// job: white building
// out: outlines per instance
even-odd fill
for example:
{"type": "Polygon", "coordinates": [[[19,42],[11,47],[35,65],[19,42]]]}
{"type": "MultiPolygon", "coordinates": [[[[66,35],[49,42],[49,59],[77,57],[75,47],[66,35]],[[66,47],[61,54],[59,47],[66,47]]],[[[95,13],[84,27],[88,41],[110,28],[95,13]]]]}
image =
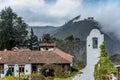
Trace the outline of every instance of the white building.
{"type": "Polygon", "coordinates": [[[26,75],[34,73],[36,73],[40,72],[41,68],[45,65],[48,64],[52,64],[57,65],[61,67],[61,69],[67,66],[69,69],[73,61],[73,56],[64,52],[59,49],[55,47],[55,44],[51,44],[43,43],[45,44],[40,44],[41,51],[33,51],[26,49],[27,50],[23,49],[25,50],[20,50],[16,48],[11,51],[4,50],[6,51],[0,51],[0,77],[4,77],[5,76],[8,69],[10,69],[13,75],[13,76],[26,75]]]}
{"type": "Polygon", "coordinates": [[[104,36],[98,29],[95,29],[91,30],[91,31],[87,38],[87,42],[86,46],[87,50],[87,63],[86,67],[82,70],[83,74],[81,74],[81,75],[74,78],[73,80],[94,80],[94,68],[96,63],[98,62],[100,54],[100,48],[99,48],[102,43],[103,45],[104,40],[104,36]]]}

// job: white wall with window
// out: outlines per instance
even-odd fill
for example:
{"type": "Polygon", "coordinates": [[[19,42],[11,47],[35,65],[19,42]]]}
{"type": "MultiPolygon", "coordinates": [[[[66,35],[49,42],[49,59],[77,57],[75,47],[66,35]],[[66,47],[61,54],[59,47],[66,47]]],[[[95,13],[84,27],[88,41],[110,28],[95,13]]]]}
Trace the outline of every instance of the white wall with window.
{"type": "Polygon", "coordinates": [[[31,74],[32,71],[31,64],[25,64],[25,74],[27,75],[31,74]]]}
{"type": "Polygon", "coordinates": [[[0,67],[0,78],[3,78],[5,76],[8,69],[8,65],[6,64],[1,64],[0,67]]]}
{"type": "Polygon", "coordinates": [[[98,38],[96,37],[91,38],[94,40],[92,40],[93,44],[92,42],[93,48],[93,49],[97,49],[98,47],[98,38]]]}
{"type": "Polygon", "coordinates": [[[8,69],[10,69],[12,72],[13,76],[14,76],[25,75],[23,74],[27,75],[31,74],[32,70],[31,72],[32,68],[31,70],[31,64],[20,65],[16,64],[12,65],[4,64],[0,64],[0,78],[6,77],[5,76],[6,74],[8,69]]]}
{"type": "Polygon", "coordinates": [[[0,64],[0,76],[1,78],[4,74],[4,64],[0,64]]]}
{"type": "Polygon", "coordinates": [[[97,29],[93,29],[90,33],[88,37],[87,38],[87,46],[86,44],[87,52],[87,67],[86,65],[87,70],[88,74],[87,72],[88,76],[87,75],[88,79],[93,80],[94,80],[94,67],[97,62],[98,62],[100,54],[100,48],[99,48],[102,43],[103,45],[104,39],[104,34],[100,34],[102,33],[97,29]]]}
{"type": "Polygon", "coordinates": [[[14,66],[14,76],[19,76],[19,66],[20,65],[16,64],[14,66]]]}
{"type": "Polygon", "coordinates": [[[102,33],[97,29],[92,29],[92,30],[88,36],[87,38],[87,42],[86,46],[87,50],[86,53],[87,51],[86,55],[87,53],[87,63],[86,67],[82,70],[83,74],[81,75],[79,79],[81,80],[85,79],[83,80],[94,80],[94,67],[97,62],[98,62],[100,54],[100,48],[99,48],[102,43],[103,45],[104,39],[104,34],[100,34],[102,33]]]}

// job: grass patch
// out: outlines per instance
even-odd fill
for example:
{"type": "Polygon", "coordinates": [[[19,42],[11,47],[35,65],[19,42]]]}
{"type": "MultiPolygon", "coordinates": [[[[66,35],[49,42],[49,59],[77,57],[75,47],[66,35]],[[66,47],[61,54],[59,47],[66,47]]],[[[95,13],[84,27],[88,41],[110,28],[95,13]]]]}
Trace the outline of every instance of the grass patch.
{"type": "Polygon", "coordinates": [[[56,78],[53,80],[71,80],[76,76],[74,75],[81,74],[81,72],[73,72],[68,76],[70,77],[64,78],[56,78]]]}

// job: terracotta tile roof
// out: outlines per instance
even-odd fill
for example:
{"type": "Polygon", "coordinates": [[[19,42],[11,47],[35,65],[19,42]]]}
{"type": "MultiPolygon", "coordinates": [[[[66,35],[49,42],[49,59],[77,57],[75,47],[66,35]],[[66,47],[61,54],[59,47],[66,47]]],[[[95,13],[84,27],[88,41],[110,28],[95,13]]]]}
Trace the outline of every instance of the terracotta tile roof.
{"type": "Polygon", "coordinates": [[[66,63],[71,63],[73,59],[73,58],[74,57],[69,54],[65,53],[57,48],[56,48],[52,51],[32,51],[28,50],[22,51],[24,50],[14,51],[0,51],[0,63],[6,63],[11,65],[12,64],[19,64],[34,63],[61,63],[59,64],[66,63]]]}
{"type": "Polygon", "coordinates": [[[56,44],[54,43],[41,43],[38,45],[42,47],[43,46],[54,46],[55,48],[56,44]]]}
{"type": "Polygon", "coordinates": [[[71,62],[73,60],[74,56],[73,56],[68,53],[66,53],[57,48],[55,48],[55,53],[56,53],[63,58],[66,59],[71,62]]]}

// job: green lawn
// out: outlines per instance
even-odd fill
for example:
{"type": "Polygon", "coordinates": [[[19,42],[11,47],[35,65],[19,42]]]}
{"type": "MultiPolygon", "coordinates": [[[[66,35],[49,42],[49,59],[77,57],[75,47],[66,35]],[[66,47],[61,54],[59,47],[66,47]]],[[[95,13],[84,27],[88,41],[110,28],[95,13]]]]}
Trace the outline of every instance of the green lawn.
{"type": "Polygon", "coordinates": [[[70,78],[55,78],[55,80],[72,80],[73,77],[68,77],[70,78]]]}
{"type": "Polygon", "coordinates": [[[55,80],[71,80],[76,76],[74,75],[81,74],[81,72],[80,72],[73,72],[70,77],[66,78],[55,78],[55,80]]]}

